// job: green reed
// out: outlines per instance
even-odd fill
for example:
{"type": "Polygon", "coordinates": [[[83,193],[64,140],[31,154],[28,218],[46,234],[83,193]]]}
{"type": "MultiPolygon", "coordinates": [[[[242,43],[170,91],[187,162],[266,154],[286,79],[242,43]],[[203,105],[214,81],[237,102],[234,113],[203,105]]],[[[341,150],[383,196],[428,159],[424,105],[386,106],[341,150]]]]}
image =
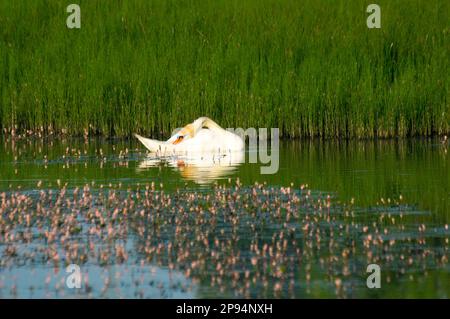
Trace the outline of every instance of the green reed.
{"type": "Polygon", "coordinates": [[[12,128],[61,132],[76,135],[86,132],[111,136],[127,136],[134,132],[150,135],[165,135],[200,116],[209,116],[225,127],[279,127],[283,136],[360,137],[379,137],[448,134],[450,130],[450,19],[450,1],[377,1],[382,10],[382,29],[368,29],[366,25],[366,8],[370,1],[278,0],[103,1],[83,0],[74,1],[81,6],[81,29],[67,29],[66,24],[66,6],[72,2],[43,0],[27,1],[0,1],[0,125],[4,132],[12,128]]]}

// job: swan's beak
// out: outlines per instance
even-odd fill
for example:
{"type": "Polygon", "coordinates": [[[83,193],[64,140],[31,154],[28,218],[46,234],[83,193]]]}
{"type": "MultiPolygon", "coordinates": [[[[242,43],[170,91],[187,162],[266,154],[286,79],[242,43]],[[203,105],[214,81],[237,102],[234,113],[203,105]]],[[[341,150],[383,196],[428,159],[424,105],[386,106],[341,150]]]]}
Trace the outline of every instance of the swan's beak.
{"type": "Polygon", "coordinates": [[[176,145],[177,144],[178,144],[183,140],[184,136],[180,135],[181,136],[178,136],[172,144],[176,145]]]}
{"type": "Polygon", "coordinates": [[[175,138],[175,140],[171,143],[174,145],[178,144],[184,140],[186,138],[190,138],[194,137],[194,129],[192,125],[193,124],[189,124],[179,131],[177,137],[173,136],[171,139],[175,138]]]}

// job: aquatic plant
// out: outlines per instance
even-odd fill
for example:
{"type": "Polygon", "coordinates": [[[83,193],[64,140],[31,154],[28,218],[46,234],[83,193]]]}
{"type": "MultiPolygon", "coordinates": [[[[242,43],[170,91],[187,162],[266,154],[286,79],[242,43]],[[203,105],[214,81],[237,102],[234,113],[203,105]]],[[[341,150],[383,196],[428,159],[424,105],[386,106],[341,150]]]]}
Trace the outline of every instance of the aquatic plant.
{"type": "MultiPolygon", "coordinates": [[[[181,272],[197,286],[197,296],[260,297],[325,297],[378,296],[379,292],[367,290],[365,276],[367,264],[381,264],[383,271],[382,283],[390,287],[382,291],[385,296],[399,294],[417,296],[423,293],[436,297],[449,297],[448,284],[434,285],[429,289],[423,289],[427,284],[448,276],[449,225],[423,221],[399,198],[368,212],[363,212],[350,205],[340,203],[328,195],[312,191],[304,186],[274,187],[261,183],[246,187],[236,180],[223,184],[217,184],[209,191],[195,191],[184,189],[165,193],[164,186],[153,183],[123,190],[115,187],[93,188],[88,184],[81,188],[70,189],[63,185],[56,189],[46,189],[41,183],[36,191],[8,191],[0,194],[0,268],[42,266],[57,270],[73,263],[87,269],[92,266],[105,267],[127,263],[150,267],[157,265],[175,272],[181,272]],[[410,285],[414,288],[408,291],[401,289],[410,285]]],[[[64,285],[53,288],[64,290],[64,285]]]]}

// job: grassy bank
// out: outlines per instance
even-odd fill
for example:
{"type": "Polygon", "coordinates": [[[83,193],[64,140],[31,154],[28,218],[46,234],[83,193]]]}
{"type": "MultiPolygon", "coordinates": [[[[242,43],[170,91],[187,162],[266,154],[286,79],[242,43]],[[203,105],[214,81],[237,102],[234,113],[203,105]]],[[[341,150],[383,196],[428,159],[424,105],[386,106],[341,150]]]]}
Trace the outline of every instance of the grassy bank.
{"type": "Polygon", "coordinates": [[[202,115],[210,116],[226,127],[280,127],[283,136],[374,137],[446,134],[450,132],[450,1],[376,1],[382,7],[382,29],[369,30],[366,25],[366,8],[370,1],[280,0],[157,1],[75,1],[81,5],[81,30],[71,30],[66,27],[66,6],[71,2],[50,0],[20,1],[0,0],[0,124],[2,129],[41,129],[72,134],[94,133],[124,136],[136,131],[147,135],[166,133],[202,115]]]}

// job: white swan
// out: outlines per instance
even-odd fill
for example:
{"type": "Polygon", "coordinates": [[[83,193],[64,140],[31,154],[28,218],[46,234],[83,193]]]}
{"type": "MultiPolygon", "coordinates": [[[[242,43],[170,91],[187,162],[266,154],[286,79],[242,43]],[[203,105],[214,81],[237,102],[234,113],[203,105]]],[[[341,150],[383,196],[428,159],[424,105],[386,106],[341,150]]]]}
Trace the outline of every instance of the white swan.
{"type": "Polygon", "coordinates": [[[226,154],[230,152],[242,151],[245,146],[243,139],[237,135],[220,127],[217,123],[207,117],[200,117],[192,123],[187,125],[166,141],[160,141],[143,137],[137,134],[134,134],[150,152],[155,152],[161,155],[196,153],[205,153],[226,154]]]}

